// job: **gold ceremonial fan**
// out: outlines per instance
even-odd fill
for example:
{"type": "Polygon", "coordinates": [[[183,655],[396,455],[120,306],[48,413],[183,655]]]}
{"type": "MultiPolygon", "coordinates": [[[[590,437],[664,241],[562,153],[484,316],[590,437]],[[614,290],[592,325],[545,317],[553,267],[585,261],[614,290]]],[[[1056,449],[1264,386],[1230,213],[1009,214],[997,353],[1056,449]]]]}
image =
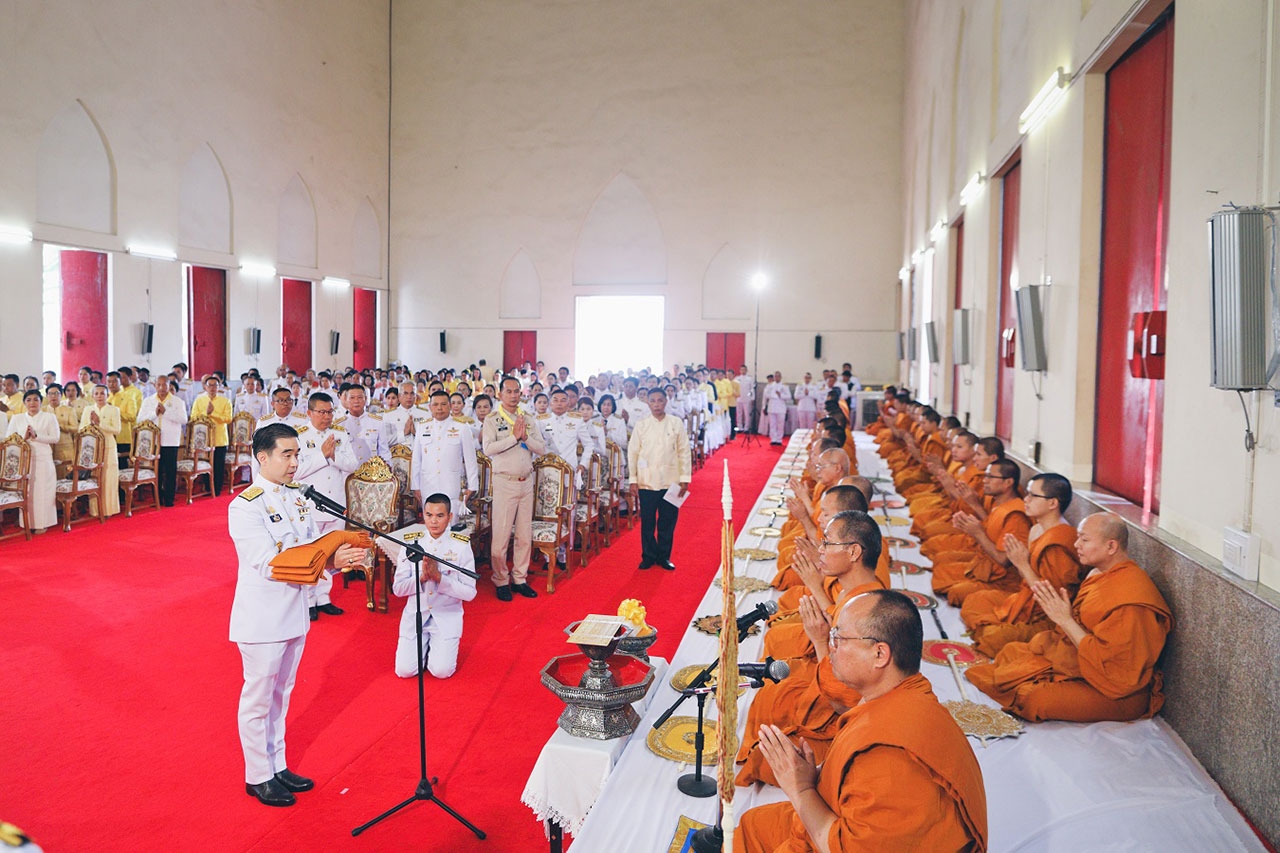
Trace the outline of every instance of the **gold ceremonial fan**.
{"type": "Polygon", "coordinates": [[[971,644],[949,640],[925,640],[922,647],[922,660],[934,664],[945,666],[950,666],[948,651],[958,667],[965,667],[982,663],[990,663],[989,659],[971,644]]]}
{"type": "Polygon", "coordinates": [[[899,572],[904,572],[909,575],[916,575],[929,570],[918,564],[906,561],[892,561],[891,566],[892,571],[899,572]]]}
{"type": "MultiPolygon", "coordinates": [[[[771,585],[767,582],[761,579],[743,575],[735,575],[733,586],[735,593],[744,594],[748,594],[765,591],[770,589],[771,585]]],[[[723,577],[717,576],[714,582],[715,586],[723,589],[723,577]]]]}
{"type": "Polygon", "coordinates": [[[776,538],[781,536],[781,529],[767,526],[759,526],[748,529],[749,535],[766,537],[767,538],[776,538]]]}
{"type": "Polygon", "coordinates": [[[904,538],[888,536],[890,537],[884,537],[884,543],[891,547],[913,548],[917,546],[917,543],[916,543],[904,538]]]}
{"type": "MultiPolygon", "coordinates": [[[[696,759],[694,743],[697,732],[697,718],[689,716],[675,716],[666,721],[661,727],[649,730],[646,740],[649,749],[659,756],[679,763],[690,764],[696,759]]],[[[716,720],[704,720],[702,730],[704,737],[703,764],[709,766],[715,763],[718,747],[718,729],[716,720]]]]}
{"type": "Polygon", "coordinates": [[[901,526],[909,526],[912,521],[908,518],[878,514],[870,516],[878,525],[901,526]]]}
{"type": "MultiPolygon", "coordinates": [[[[722,620],[722,616],[718,614],[698,617],[692,621],[692,625],[695,629],[705,634],[712,636],[719,636],[722,620]]],[[[753,636],[761,633],[761,628],[759,623],[755,623],[748,630],[748,635],[753,636]]]]}
{"type": "Polygon", "coordinates": [[[767,507],[759,510],[757,514],[768,516],[778,517],[779,516],[789,516],[791,511],[784,507],[767,507]]]}
{"type": "MultiPolygon", "coordinates": [[[[674,674],[670,680],[671,687],[678,692],[687,689],[700,672],[705,668],[706,664],[694,664],[683,667],[674,674]]],[[[705,686],[718,686],[717,673],[713,672],[705,686]]],[[[739,685],[738,692],[739,697],[746,692],[746,687],[739,685]]]]}
{"type": "MultiPolygon", "coordinates": [[[[776,552],[765,549],[757,548],[740,548],[734,550],[733,554],[735,558],[751,561],[765,561],[777,558],[776,552]]],[[[743,591],[738,588],[735,583],[735,591],[743,591]]]]}

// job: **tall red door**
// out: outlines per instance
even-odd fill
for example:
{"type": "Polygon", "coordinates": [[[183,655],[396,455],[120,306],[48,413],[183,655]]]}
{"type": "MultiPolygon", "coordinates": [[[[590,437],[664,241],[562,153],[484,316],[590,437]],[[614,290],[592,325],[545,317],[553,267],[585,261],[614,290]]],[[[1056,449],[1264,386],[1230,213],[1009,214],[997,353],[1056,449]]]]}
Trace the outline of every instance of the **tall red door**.
{"type": "Polygon", "coordinates": [[[999,339],[998,346],[995,433],[1008,442],[1011,436],[1015,367],[1014,362],[1016,323],[1016,302],[1013,290],[1018,284],[1018,254],[1020,195],[1020,161],[1006,171],[1002,179],[1001,252],[999,291],[999,339]]]}
{"type": "Polygon", "coordinates": [[[312,358],[312,281],[282,278],[282,361],[290,368],[300,373],[314,366],[312,358]]]}
{"type": "Polygon", "coordinates": [[[708,332],[706,340],[706,355],[705,364],[708,369],[736,370],[744,363],[745,355],[745,332],[708,332]]]}
{"type": "MultiPolygon", "coordinates": [[[[957,221],[951,232],[951,236],[955,243],[955,275],[953,308],[958,309],[962,307],[962,298],[963,290],[962,283],[964,239],[964,224],[963,217],[957,221]]],[[[958,417],[962,417],[960,412],[961,366],[953,362],[951,397],[951,412],[958,417]]],[[[953,337],[962,333],[959,329],[952,328],[953,337]]]]}
{"type": "Polygon", "coordinates": [[[1173,26],[1171,16],[1156,24],[1133,49],[1108,71],[1107,86],[1102,270],[1099,315],[1094,468],[1094,481],[1101,486],[1143,506],[1148,511],[1158,511],[1159,476],[1162,438],[1163,379],[1134,378],[1128,369],[1134,313],[1162,310],[1166,304],[1164,280],[1170,138],[1173,26]]]}
{"type": "Polygon", "coordinates": [[[191,265],[188,269],[188,326],[189,334],[188,349],[191,375],[198,378],[215,371],[227,373],[226,270],[191,265]]]}
{"type": "Polygon", "coordinates": [[[373,369],[376,361],[377,327],[377,290],[364,288],[353,288],[353,367],[357,370],[373,369]]]}
{"type": "MultiPolygon", "coordinates": [[[[108,302],[107,257],[105,253],[75,250],[65,250],[60,253],[62,338],[61,357],[61,375],[65,378],[73,378],[80,367],[87,365],[94,369],[106,371],[112,368],[108,363],[108,302]]],[[[88,396],[92,389],[84,388],[81,393],[88,396]]]]}
{"type": "Polygon", "coordinates": [[[537,357],[537,334],[535,330],[506,330],[504,334],[504,346],[503,363],[504,371],[510,372],[522,366],[525,361],[536,365],[537,357]]]}

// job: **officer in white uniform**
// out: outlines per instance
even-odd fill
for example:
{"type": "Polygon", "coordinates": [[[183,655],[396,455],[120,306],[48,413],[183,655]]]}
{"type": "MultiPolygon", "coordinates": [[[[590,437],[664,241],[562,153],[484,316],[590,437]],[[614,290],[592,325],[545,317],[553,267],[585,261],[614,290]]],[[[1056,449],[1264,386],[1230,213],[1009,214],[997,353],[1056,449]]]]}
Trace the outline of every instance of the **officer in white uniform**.
{"type": "Polygon", "coordinates": [[[450,497],[454,517],[460,517],[466,513],[465,502],[478,487],[478,468],[477,451],[474,434],[470,427],[453,418],[449,413],[449,398],[447,392],[437,391],[430,396],[428,407],[430,417],[413,419],[416,427],[412,469],[412,488],[418,501],[434,493],[443,493],[450,497]],[[464,474],[466,482],[466,491],[460,494],[464,474]]]}
{"type": "Polygon", "coordinates": [[[363,386],[353,383],[343,384],[341,395],[343,404],[347,411],[347,416],[335,422],[335,426],[341,426],[349,434],[352,449],[359,463],[363,464],[375,455],[390,463],[390,448],[387,427],[382,416],[366,411],[367,393],[363,386]]]}
{"type": "MultiPolygon", "coordinates": [[[[476,597],[476,583],[474,579],[442,563],[424,558],[419,579],[423,625],[422,645],[417,654],[416,605],[414,593],[414,564],[403,554],[398,560],[392,588],[395,595],[407,597],[401,620],[395,659],[395,673],[402,678],[415,677],[422,666],[435,678],[447,678],[455,672],[463,622],[463,603],[476,597]]],[[[448,531],[453,518],[450,508],[453,499],[437,491],[426,496],[423,511],[426,530],[415,541],[431,556],[437,556],[470,570],[474,570],[474,555],[466,534],[448,531]]],[[[406,541],[416,534],[409,532],[406,541]]]]}
{"type": "Polygon", "coordinates": [[[791,391],[782,381],[782,375],[780,371],[771,375],[769,384],[765,387],[763,395],[763,402],[768,419],[770,443],[774,445],[780,445],[784,436],[786,411],[788,406],[792,401],[791,391]]]}
{"type": "Polygon", "coordinates": [[[416,392],[413,382],[404,382],[399,387],[395,395],[387,395],[387,409],[382,416],[391,445],[403,444],[412,445],[414,432],[411,424],[419,411],[416,406],[416,392]],[[390,408],[393,398],[396,402],[395,408],[390,408]]]}
{"type": "Polygon", "coordinates": [[[645,398],[637,394],[639,384],[637,378],[629,377],[623,381],[623,394],[616,402],[619,416],[626,422],[628,435],[632,434],[636,424],[641,420],[650,416],[650,410],[645,398]]]}
{"type": "Polygon", "coordinates": [[[579,443],[590,447],[594,442],[593,438],[586,432],[583,418],[576,412],[569,410],[569,397],[563,390],[557,390],[551,394],[551,411],[537,416],[535,420],[542,431],[549,451],[559,456],[568,463],[578,473],[575,477],[575,485],[581,488],[581,473],[584,467],[583,457],[579,452],[579,443]]]}
{"type": "Polygon", "coordinates": [[[812,373],[805,373],[803,382],[797,384],[794,390],[794,396],[797,408],[797,428],[802,429],[812,429],[816,422],[817,412],[819,404],[825,402],[825,392],[822,386],[812,382],[812,373]]]}
{"type": "Polygon", "coordinates": [[[236,413],[247,412],[254,417],[255,421],[262,419],[268,415],[272,407],[266,396],[259,391],[258,380],[254,377],[250,376],[245,379],[242,388],[242,393],[237,395],[235,406],[236,413]]]}
{"type": "MultiPolygon", "coordinates": [[[[308,424],[307,417],[293,410],[293,399],[289,388],[276,388],[271,395],[271,401],[272,409],[270,413],[256,421],[255,432],[272,423],[283,423],[297,430],[299,428],[308,424]]],[[[258,463],[255,455],[251,460],[252,473],[256,477],[258,470],[258,463]]]]}
{"type": "MultiPolygon", "coordinates": [[[[332,426],[334,405],[328,394],[318,391],[309,398],[308,407],[309,424],[298,428],[299,452],[298,465],[295,477],[298,482],[314,486],[321,493],[345,507],[345,479],[360,466],[350,444],[349,436],[342,427],[332,426]]],[[[332,577],[324,572],[317,584],[308,588],[307,593],[312,621],[318,619],[318,614],[341,615],[344,611],[331,603],[332,577]]],[[[316,526],[321,534],[344,528],[344,521],[323,514],[315,520],[316,526]]]]}
{"type": "MultiPolygon", "coordinates": [[[[240,647],[244,679],[239,705],[238,726],[245,761],[246,792],[268,805],[287,806],[296,802],[292,792],[310,790],[314,782],[288,770],[285,749],[285,722],[291,693],[309,625],[306,594],[301,586],[272,580],[269,560],[285,549],[314,541],[320,534],[314,520],[314,508],[291,483],[297,464],[298,444],[295,431],[286,425],[270,425],[255,432],[253,453],[260,466],[251,485],[230,502],[229,531],[238,556],[238,574],[230,621],[229,639],[240,647]]],[[[337,569],[355,565],[363,559],[364,550],[345,544],[337,549],[332,563],[337,569]]]]}
{"type": "Polygon", "coordinates": [[[742,432],[750,429],[755,408],[755,379],[748,373],[746,365],[742,365],[739,374],[734,378],[739,386],[739,393],[737,407],[737,429],[742,432]]]}

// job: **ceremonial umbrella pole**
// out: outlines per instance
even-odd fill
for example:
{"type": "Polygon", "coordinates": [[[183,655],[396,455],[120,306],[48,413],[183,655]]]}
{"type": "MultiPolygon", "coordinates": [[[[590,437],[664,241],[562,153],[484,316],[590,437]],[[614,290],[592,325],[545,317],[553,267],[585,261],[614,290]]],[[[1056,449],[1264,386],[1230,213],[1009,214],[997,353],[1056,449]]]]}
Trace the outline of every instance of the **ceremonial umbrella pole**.
{"type": "Polygon", "coordinates": [[[718,730],[717,775],[720,798],[717,824],[694,833],[692,848],[697,853],[709,853],[732,848],[732,836],[735,822],[732,807],[735,790],[735,759],[738,748],[737,727],[737,708],[739,673],[738,664],[738,633],[734,628],[737,618],[734,584],[734,534],[732,522],[732,498],[727,460],[724,465],[722,497],[723,515],[721,558],[723,605],[721,626],[718,686],[716,697],[718,713],[718,730]]]}

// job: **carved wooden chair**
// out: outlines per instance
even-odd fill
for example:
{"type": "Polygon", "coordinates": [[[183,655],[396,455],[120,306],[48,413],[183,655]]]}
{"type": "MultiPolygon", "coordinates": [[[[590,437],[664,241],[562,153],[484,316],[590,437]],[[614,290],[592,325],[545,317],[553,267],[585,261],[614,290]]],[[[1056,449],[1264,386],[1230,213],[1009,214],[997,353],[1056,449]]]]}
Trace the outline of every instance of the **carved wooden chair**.
{"type": "Polygon", "coordinates": [[[489,562],[492,539],[492,479],[490,458],[477,450],[478,474],[477,490],[469,499],[468,504],[471,514],[464,520],[466,524],[465,532],[469,536],[477,568],[489,562]]]}
{"type": "Polygon", "coordinates": [[[622,460],[624,456],[619,446],[614,441],[606,441],[607,456],[604,461],[605,469],[602,473],[602,487],[600,498],[601,529],[603,533],[605,547],[612,545],[612,536],[620,532],[620,513],[625,493],[629,492],[622,476],[622,460]]]}
{"type": "Polygon", "coordinates": [[[148,420],[136,424],[133,431],[133,442],[130,452],[131,466],[119,472],[119,484],[124,493],[124,508],[126,517],[131,517],[136,492],[143,488],[150,488],[151,500],[150,505],[159,508],[158,491],[158,464],[160,452],[160,426],[153,421],[148,420]]]}
{"type": "Polygon", "coordinates": [[[57,481],[56,488],[57,506],[63,517],[63,531],[69,531],[79,498],[89,499],[90,508],[101,524],[105,522],[105,456],[106,450],[105,435],[98,427],[90,425],[79,431],[76,437],[73,464],[67,479],[57,481]]]}
{"type": "Polygon", "coordinates": [[[214,421],[210,418],[202,415],[191,418],[185,428],[185,438],[179,453],[177,464],[177,479],[179,489],[186,492],[188,505],[192,503],[196,493],[197,482],[203,477],[207,490],[199,492],[200,496],[213,496],[214,421]]]}
{"type": "MultiPolygon", "coordinates": [[[[30,474],[32,454],[29,443],[20,435],[15,433],[0,441],[0,532],[2,532],[3,517],[6,512],[15,511],[19,529],[28,541],[33,536],[30,512],[31,502],[31,483],[30,474]]],[[[16,537],[16,532],[0,538],[16,537]]]]}
{"type": "Polygon", "coordinates": [[[544,454],[534,461],[535,492],[532,519],[532,546],[546,558],[547,593],[555,593],[556,550],[564,546],[566,555],[565,576],[571,575],[573,555],[571,548],[573,529],[574,470],[564,459],[554,454],[544,454]]]}
{"type": "Polygon", "coordinates": [[[402,444],[392,445],[390,469],[400,485],[397,508],[399,528],[419,521],[421,509],[411,489],[412,479],[413,451],[412,445],[402,444]]]}
{"type": "MultiPolygon", "coordinates": [[[[345,485],[347,515],[357,521],[383,532],[390,532],[398,527],[400,488],[398,479],[384,460],[378,456],[373,456],[346,478],[345,485]]],[[[365,575],[368,609],[387,613],[389,591],[394,568],[381,549],[373,548],[371,558],[366,558],[365,575]],[[382,580],[381,595],[376,597],[379,576],[382,580]]],[[[343,587],[349,586],[350,574],[343,573],[343,587]]]]}
{"type": "Polygon", "coordinates": [[[598,452],[592,451],[587,464],[587,471],[574,508],[574,521],[577,538],[579,543],[580,565],[584,567],[588,565],[590,555],[600,551],[599,534],[601,493],[605,487],[604,477],[605,463],[598,452]]]}
{"type": "Polygon", "coordinates": [[[242,470],[246,472],[246,478],[241,485],[246,486],[252,483],[253,475],[252,440],[256,424],[254,417],[248,412],[242,412],[235,415],[228,427],[228,444],[225,460],[225,480],[229,494],[234,494],[238,473],[242,470]]]}

